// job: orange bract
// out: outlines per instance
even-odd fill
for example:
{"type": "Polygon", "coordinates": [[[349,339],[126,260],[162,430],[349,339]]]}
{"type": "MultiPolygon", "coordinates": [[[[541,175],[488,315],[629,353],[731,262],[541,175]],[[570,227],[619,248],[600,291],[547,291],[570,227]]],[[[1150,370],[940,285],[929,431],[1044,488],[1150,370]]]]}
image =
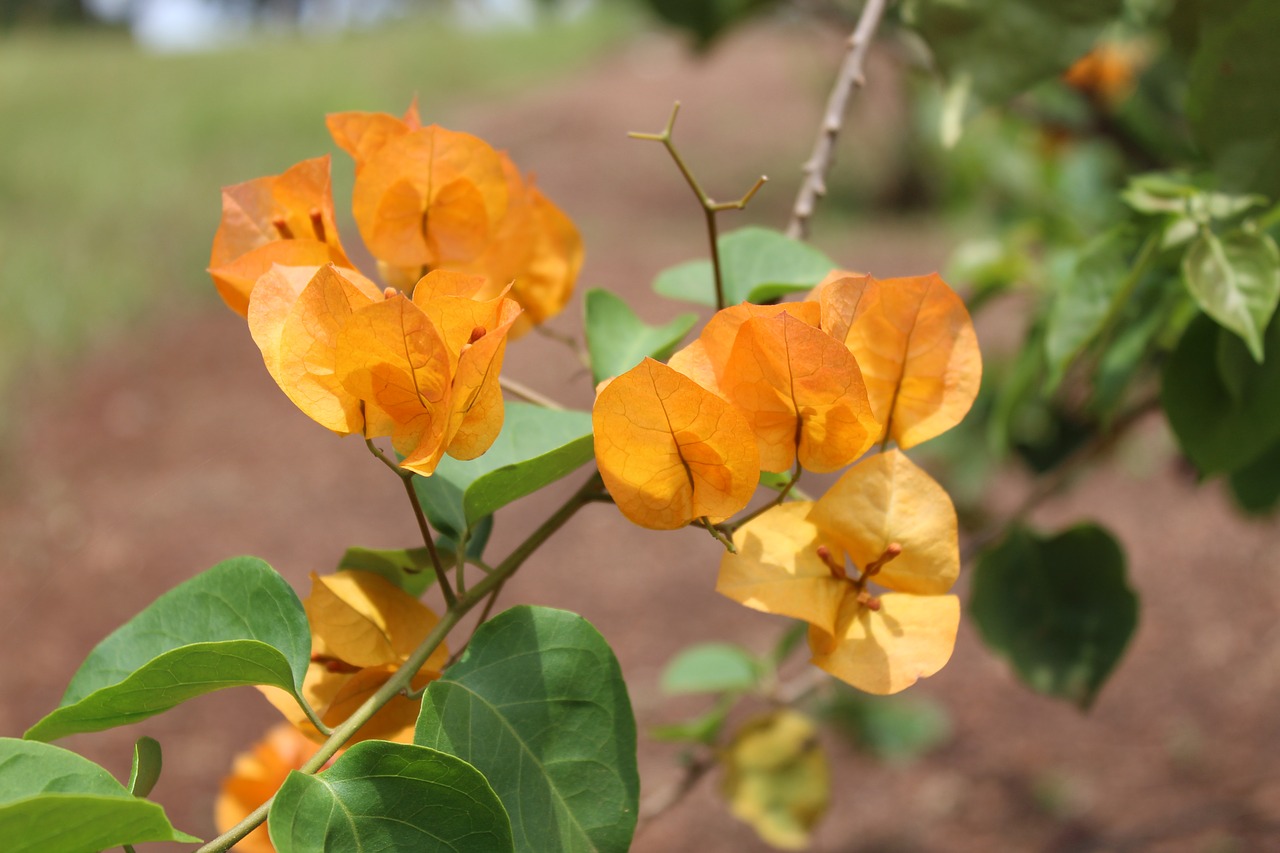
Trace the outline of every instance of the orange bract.
{"type": "MultiPolygon", "coordinates": [[[[439,620],[433,611],[385,579],[365,571],[343,571],[323,576],[312,574],[313,591],[304,603],[312,632],[312,661],[304,681],[303,695],[325,724],[332,727],[344,721],[402,665],[439,620]]],[[[389,702],[362,727],[350,743],[373,738],[410,742],[420,703],[399,695],[389,702]]],[[[323,738],[291,697],[275,687],[258,688],[303,734],[322,742],[323,738]]],[[[410,683],[416,690],[438,677],[448,658],[447,647],[440,645],[410,683]]]]}
{"type": "Polygon", "coordinates": [[[981,380],[981,359],[972,322],[962,300],[937,275],[881,280],[836,271],[827,277],[816,291],[822,309],[821,328],[846,345],[859,364],[873,413],[899,447],[908,449],[957,425],[974,403],[981,380]]]}
{"type": "Polygon", "coordinates": [[[647,358],[641,364],[609,382],[598,394],[592,414],[596,456],[602,478],[621,512],[635,524],[654,529],[675,529],[701,517],[716,523],[743,508],[754,492],[759,476],[758,455],[749,425],[733,407],[673,369],[647,358]]]}
{"type": "MultiPolygon", "coordinates": [[[[254,745],[251,752],[243,753],[235,758],[231,774],[224,780],[215,806],[215,822],[219,833],[225,833],[273,796],[284,782],[291,771],[298,770],[319,750],[319,745],[290,725],[278,724],[271,729],[263,739],[254,745]]],[[[236,844],[236,850],[245,853],[276,853],[269,836],[267,827],[264,823],[236,844]]]]}

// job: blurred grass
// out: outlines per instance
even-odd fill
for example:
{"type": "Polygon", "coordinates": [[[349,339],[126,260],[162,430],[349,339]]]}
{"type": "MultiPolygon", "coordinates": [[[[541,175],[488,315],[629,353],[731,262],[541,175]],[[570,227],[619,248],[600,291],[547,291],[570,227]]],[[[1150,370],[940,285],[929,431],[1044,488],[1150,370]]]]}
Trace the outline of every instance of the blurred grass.
{"type": "MultiPolygon", "coordinates": [[[[402,20],[380,29],[323,37],[264,37],[225,51],[192,55],[146,55],[117,33],[26,33],[0,38],[0,327],[0,401],[17,375],[84,350],[85,346],[117,334],[150,310],[217,298],[203,270],[220,213],[220,186],[282,171],[297,160],[335,151],[324,126],[324,113],[351,109],[402,112],[416,92],[425,121],[435,120],[452,105],[495,98],[581,66],[620,40],[629,23],[621,14],[600,12],[568,25],[550,23],[531,31],[461,32],[431,18],[402,20]]],[[[350,203],[350,165],[335,157],[335,199],[341,217],[350,203]]],[[[353,229],[343,229],[349,246],[359,242],[353,229]]]]}

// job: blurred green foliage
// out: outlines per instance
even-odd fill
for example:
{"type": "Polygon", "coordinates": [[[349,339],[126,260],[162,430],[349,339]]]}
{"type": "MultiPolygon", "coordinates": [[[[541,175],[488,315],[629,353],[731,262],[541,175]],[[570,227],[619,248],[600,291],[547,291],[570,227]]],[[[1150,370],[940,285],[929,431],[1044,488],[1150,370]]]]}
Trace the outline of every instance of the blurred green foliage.
{"type": "MultiPolygon", "coordinates": [[[[123,34],[109,31],[23,31],[0,38],[0,116],[4,116],[5,140],[0,166],[0,390],[8,385],[16,371],[110,336],[157,304],[172,307],[215,297],[203,270],[220,212],[220,186],[281,171],[300,159],[336,151],[323,125],[325,112],[354,109],[402,112],[416,93],[427,121],[476,98],[494,98],[571,69],[607,49],[628,28],[625,13],[603,10],[571,24],[549,24],[529,31],[461,32],[432,17],[409,19],[379,29],[319,38],[262,36],[228,50],[192,55],[153,55],[140,52],[123,34]]],[[[348,213],[351,165],[335,157],[335,200],[341,217],[348,213]]],[[[343,234],[352,245],[359,239],[347,222],[343,234]]]]}

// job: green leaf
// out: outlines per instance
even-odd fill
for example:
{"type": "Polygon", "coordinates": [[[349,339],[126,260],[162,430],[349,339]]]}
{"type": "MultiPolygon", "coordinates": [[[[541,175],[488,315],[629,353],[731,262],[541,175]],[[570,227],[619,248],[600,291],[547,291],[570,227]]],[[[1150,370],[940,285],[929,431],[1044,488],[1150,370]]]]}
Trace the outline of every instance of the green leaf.
{"type": "Polygon", "coordinates": [[[947,742],[951,735],[951,724],[945,708],[930,699],[911,696],[870,696],[837,684],[831,700],[818,710],[819,715],[832,724],[857,747],[882,760],[897,762],[907,762],[920,757],[947,742]]]}
{"type": "MultiPolygon", "coordinates": [[[[1273,357],[1260,365],[1250,359],[1238,337],[1221,328],[1205,315],[1199,315],[1186,329],[1163,369],[1161,394],[1163,408],[1185,454],[1205,474],[1228,473],[1247,464],[1280,439],[1280,357],[1273,357]],[[1238,375],[1229,383],[1224,380],[1218,366],[1235,364],[1238,375]],[[1237,351],[1235,356],[1228,355],[1233,347],[1237,351]]],[[[1280,321],[1273,319],[1266,332],[1266,347],[1273,353],[1280,353],[1280,321]]]]}
{"type": "MultiPolygon", "coordinates": [[[[744,302],[764,302],[793,292],[810,290],[837,266],[832,260],[813,247],[787,237],[780,232],[758,227],[746,227],[721,236],[718,242],[726,306],[744,302]]],[[[710,306],[716,306],[713,268],[709,259],[684,263],[661,272],[652,286],[656,292],[669,298],[710,306]]]]}
{"type": "Polygon", "coordinates": [[[693,646],[683,650],[666,666],[661,679],[661,690],[670,695],[698,693],[744,692],[752,689],[758,684],[761,672],[760,664],[754,656],[741,647],[728,643],[714,642],[693,646]]]}
{"type": "Polygon", "coordinates": [[[503,430],[488,451],[477,459],[462,461],[445,456],[431,477],[414,476],[413,483],[426,511],[428,506],[447,522],[433,522],[442,532],[456,539],[466,527],[474,528],[485,517],[506,505],[568,475],[594,458],[590,413],[551,409],[526,403],[507,402],[503,430]]]}
{"type": "Polygon", "coordinates": [[[1080,525],[1051,538],[1042,538],[1022,527],[1015,527],[1001,544],[981,557],[973,575],[970,610],[987,645],[1008,659],[1023,682],[1038,692],[1072,701],[1083,709],[1088,708],[1124,651],[1136,626],[1138,601],[1126,581],[1125,557],[1120,546],[1108,532],[1096,525],[1080,525]]]}
{"type": "Polygon", "coordinates": [[[1280,506],[1280,442],[1277,442],[1251,462],[1231,473],[1229,480],[1230,489],[1239,507],[1247,513],[1255,515],[1269,515],[1280,506]]]}
{"type": "Polygon", "coordinates": [[[1275,85],[1280,76],[1280,55],[1274,48],[1280,40],[1280,5],[1271,0],[1253,0],[1227,6],[1221,3],[1206,4],[1201,18],[1200,39],[1191,64],[1186,108],[1195,137],[1211,159],[1216,173],[1226,187],[1245,192],[1259,192],[1273,198],[1280,195],[1280,88],[1275,85]]]}
{"type": "MultiPolygon", "coordinates": [[[[337,567],[338,571],[347,570],[366,571],[381,576],[414,597],[420,597],[435,581],[434,569],[428,549],[424,546],[410,549],[372,549],[360,547],[351,547],[343,555],[337,567]]],[[[454,556],[452,551],[441,549],[441,558],[452,565],[454,556]]]]}
{"type": "Polygon", "coordinates": [[[1104,28],[1120,14],[1123,0],[920,0],[911,0],[904,9],[904,21],[918,32],[929,45],[938,66],[953,86],[962,85],[983,103],[999,104],[1040,82],[1060,75],[1077,59],[1089,51],[1104,28]]]}
{"type": "Polygon", "coordinates": [[[1268,235],[1235,231],[1221,237],[1204,228],[1184,256],[1183,268],[1187,287],[1203,309],[1223,326],[1235,332],[1245,341],[1256,361],[1263,362],[1263,335],[1280,299],[1280,251],[1268,235]]]}
{"type": "Polygon", "coordinates": [[[427,687],[414,742],[455,754],[476,766],[490,782],[511,815],[516,850],[555,853],[627,851],[635,828],[639,788],[636,764],[636,729],[625,685],[611,649],[595,629],[575,613],[521,605],[479,626],[461,659],[427,687]]]}
{"type": "Polygon", "coordinates": [[[152,791],[160,776],[163,764],[161,747],[158,741],[148,736],[142,736],[135,743],[133,759],[128,787],[129,792],[136,797],[146,797],[152,791]]]}
{"type": "Polygon", "coordinates": [[[103,768],[74,753],[55,746],[9,738],[0,738],[0,839],[4,839],[4,853],[85,853],[123,845],[155,841],[198,843],[198,839],[174,829],[158,804],[133,796],[103,768]]]}
{"type": "Polygon", "coordinates": [[[594,380],[598,383],[607,378],[620,375],[638,364],[647,356],[662,361],[666,360],[697,321],[697,314],[683,313],[663,326],[651,326],[640,320],[621,298],[606,290],[593,288],[587,292],[585,299],[585,327],[594,380]]]}
{"type": "Polygon", "coordinates": [[[269,835],[278,853],[315,853],[319,851],[411,851],[415,853],[500,853],[513,850],[510,822],[501,802],[481,773],[461,759],[426,747],[380,741],[364,741],[349,748],[332,766],[317,777],[292,770],[272,803],[268,818],[269,835]]]}
{"type": "Polygon", "coordinates": [[[715,744],[736,702],[735,696],[724,696],[708,712],[681,722],[656,726],[649,730],[649,735],[656,740],[668,742],[688,742],[709,745],[715,744]]]}
{"type": "Polygon", "coordinates": [[[1133,248],[1132,235],[1120,228],[1093,241],[1083,249],[1069,277],[1058,285],[1048,313],[1045,344],[1049,376],[1046,391],[1050,393],[1058,386],[1073,363],[1103,329],[1109,316],[1123,307],[1115,304],[1130,271],[1130,258],[1133,248]]]}
{"type": "Polygon", "coordinates": [[[169,591],[100,643],[90,654],[71,681],[60,707],[27,731],[25,737],[36,740],[52,740],[72,733],[96,731],[139,721],[173,707],[190,698],[227,687],[264,684],[278,686],[297,696],[310,660],[310,633],[303,607],[289,584],[266,563],[253,557],[239,557],[221,563],[169,591]]]}

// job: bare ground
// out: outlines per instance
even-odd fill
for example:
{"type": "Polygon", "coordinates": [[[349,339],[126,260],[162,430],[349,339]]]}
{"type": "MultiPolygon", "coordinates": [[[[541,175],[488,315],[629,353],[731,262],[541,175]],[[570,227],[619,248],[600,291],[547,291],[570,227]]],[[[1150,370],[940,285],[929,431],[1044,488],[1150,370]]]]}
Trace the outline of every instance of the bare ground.
{"type": "MultiPolygon", "coordinates": [[[[943,702],[954,718],[950,744],[909,766],[885,766],[832,741],[836,804],[814,839],[819,851],[1259,851],[1280,850],[1280,528],[1236,519],[1217,487],[1195,489],[1170,461],[1162,430],[1148,424],[1124,456],[1038,515],[1048,525],[1099,517],[1116,530],[1129,550],[1132,582],[1143,600],[1136,640],[1089,715],[1027,692],[965,624],[951,665],[914,690],[943,702]]],[[[415,541],[415,527],[395,483],[354,441],[335,438],[300,415],[273,386],[241,321],[223,310],[174,309],[16,402],[23,429],[9,449],[0,484],[0,632],[10,650],[0,661],[0,733],[16,735],[57,704],[68,678],[93,644],[169,587],[235,553],[259,554],[305,591],[308,572],[328,570],[347,545],[402,546],[415,541]]],[[[714,194],[735,197],[763,170],[774,169],[777,185],[749,219],[780,223],[840,45],[824,40],[816,51],[790,36],[753,32],[733,41],[704,64],[689,60],[666,40],[638,41],[573,79],[513,102],[454,112],[444,120],[504,145],[581,224],[591,254],[581,285],[614,287],[658,321],[667,309],[643,296],[655,271],[702,251],[698,212],[658,146],[624,140],[627,129],[657,130],[677,96],[686,104],[676,136],[714,194]]],[[[641,768],[645,794],[662,789],[677,775],[674,751],[642,733],[673,716],[655,687],[663,663],[689,642],[728,637],[763,651],[777,637],[778,624],[713,594],[716,545],[694,530],[660,535],[629,527],[610,506],[589,507],[511,583],[503,600],[567,607],[593,621],[618,652],[642,731],[641,768]]],[[[164,743],[167,769],[155,794],[179,827],[211,838],[211,803],[231,757],[275,721],[275,711],[246,691],[225,691],[128,729],[72,738],[66,743],[125,777],[133,738],[146,732],[164,743]]],[[[717,804],[715,776],[637,838],[637,852],[767,850],[717,804]]],[[[830,248],[843,263],[883,275],[930,270],[945,258],[945,235],[936,229],[887,225],[867,229],[830,248]]],[[[575,406],[590,405],[589,381],[561,346],[532,335],[511,349],[507,369],[518,378],[575,406]]],[[[537,523],[541,502],[527,499],[501,515],[491,549],[501,555],[537,523]]],[[[1014,502],[1022,484],[1012,480],[995,487],[994,503],[1014,502]]],[[[575,332],[580,301],[554,327],[575,332]]]]}

